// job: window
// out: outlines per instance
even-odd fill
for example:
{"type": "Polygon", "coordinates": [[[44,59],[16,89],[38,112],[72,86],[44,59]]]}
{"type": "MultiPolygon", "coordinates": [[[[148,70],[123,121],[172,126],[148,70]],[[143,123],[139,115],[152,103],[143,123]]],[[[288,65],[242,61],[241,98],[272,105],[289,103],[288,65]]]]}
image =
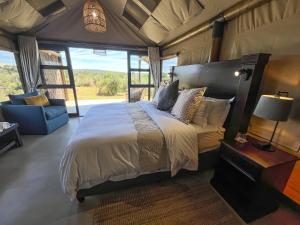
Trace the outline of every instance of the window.
{"type": "Polygon", "coordinates": [[[17,68],[15,60],[14,53],[6,51],[1,51],[0,49],[0,75],[1,73],[0,80],[0,101],[7,101],[8,99],[8,95],[11,94],[20,94],[24,93],[22,85],[17,68]]]}
{"type": "Polygon", "coordinates": [[[163,59],[162,62],[162,81],[169,81],[170,79],[169,74],[171,71],[172,67],[177,66],[177,62],[178,58],[176,57],[172,57],[174,58],[163,59]]]}
{"type": "Polygon", "coordinates": [[[41,63],[41,83],[37,88],[42,89],[47,92],[50,98],[57,99],[65,99],[69,115],[73,115],[75,116],[79,115],[79,111],[74,81],[72,69],[70,61],[69,53],[69,49],[65,46],[46,44],[39,44],[39,51],[41,63]]]}
{"type": "Polygon", "coordinates": [[[149,59],[147,52],[128,52],[128,58],[129,62],[128,75],[129,92],[128,93],[130,101],[135,101],[141,99],[146,100],[150,100],[153,95],[154,87],[153,80],[150,74],[149,59]]]}

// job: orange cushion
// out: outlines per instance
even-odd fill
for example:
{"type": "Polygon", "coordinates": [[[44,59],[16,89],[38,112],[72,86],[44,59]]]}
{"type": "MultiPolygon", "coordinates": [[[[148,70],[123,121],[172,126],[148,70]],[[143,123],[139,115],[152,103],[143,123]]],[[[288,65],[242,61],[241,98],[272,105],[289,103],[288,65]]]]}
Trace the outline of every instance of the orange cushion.
{"type": "Polygon", "coordinates": [[[43,94],[36,96],[27,97],[24,99],[27,105],[31,105],[44,106],[48,106],[50,104],[48,98],[43,94]]]}

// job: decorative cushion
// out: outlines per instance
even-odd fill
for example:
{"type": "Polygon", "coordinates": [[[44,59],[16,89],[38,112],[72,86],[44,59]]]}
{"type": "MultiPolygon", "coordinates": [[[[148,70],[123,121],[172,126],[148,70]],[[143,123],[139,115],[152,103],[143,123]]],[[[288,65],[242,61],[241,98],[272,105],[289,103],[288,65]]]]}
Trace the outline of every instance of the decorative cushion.
{"type": "Polygon", "coordinates": [[[144,89],[145,88],[141,88],[133,91],[131,91],[130,96],[130,102],[136,102],[141,100],[144,89]]]}
{"type": "Polygon", "coordinates": [[[16,105],[26,105],[26,103],[24,99],[27,97],[33,96],[37,96],[38,94],[37,90],[34,91],[29,93],[16,95],[8,95],[11,102],[11,104],[16,105]]]}
{"type": "Polygon", "coordinates": [[[161,90],[158,101],[157,109],[165,111],[170,110],[174,105],[176,101],[178,96],[178,92],[179,80],[176,81],[170,84],[161,90]]]}
{"type": "Polygon", "coordinates": [[[182,91],[179,96],[171,112],[171,114],[177,118],[178,119],[188,124],[193,118],[195,113],[199,107],[200,104],[203,98],[204,92],[205,94],[206,87],[202,88],[187,89],[182,91]]]}
{"type": "Polygon", "coordinates": [[[49,105],[49,101],[47,97],[43,94],[42,95],[32,96],[31,97],[27,97],[24,99],[27,105],[32,105],[43,106],[47,106],[49,105]]]}
{"type": "Polygon", "coordinates": [[[47,120],[50,120],[55,118],[65,113],[67,113],[66,107],[62,106],[46,106],[48,107],[44,107],[44,109],[47,120]]]}
{"type": "Polygon", "coordinates": [[[161,84],[159,88],[156,92],[154,97],[152,101],[153,104],[157,106],[158,104],[159,96],[161,92],[165,87],[166,85],[165,84],[161,84]]]}

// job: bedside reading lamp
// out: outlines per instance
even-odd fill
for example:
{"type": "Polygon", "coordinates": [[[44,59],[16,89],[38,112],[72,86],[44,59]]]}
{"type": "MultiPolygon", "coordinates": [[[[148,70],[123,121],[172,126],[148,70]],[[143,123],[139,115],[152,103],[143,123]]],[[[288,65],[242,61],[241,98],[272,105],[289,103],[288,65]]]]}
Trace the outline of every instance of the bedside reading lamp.
{"type": "Polygon", "coordinates": [[[288,97],[288,92],[279,92],[275,95],[262,95],[260,98],[253,114],[258,117],[265,119],[276,121],[276,123],[270,141],[266,143],[267,142],[257,142],[253,144],[256,147],[262,150],[269,151],[274,151],[271,144],[275,134],[279,121],[287,121],[290,113],[293,101],[293,98],[288,97]],[[286,94],[287,96],[286,97],[281,95],[282,94],[286,94]]]}

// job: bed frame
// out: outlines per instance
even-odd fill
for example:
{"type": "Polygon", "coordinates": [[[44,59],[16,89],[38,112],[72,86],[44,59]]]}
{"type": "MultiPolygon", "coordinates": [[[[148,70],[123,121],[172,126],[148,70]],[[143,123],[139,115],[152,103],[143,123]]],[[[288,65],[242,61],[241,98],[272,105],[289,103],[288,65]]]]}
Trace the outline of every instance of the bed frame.
{"type": "MultiPolygon", "coordinates": [[[[233,98],[232,105],[228,116],[224,125],[226,129],[224,139],[233,139],[238,132],[246,132],[250,121],[251,116],[255,107],[265,66],[268,62],[270,55],[261,53],[244,56],[239,59],[216,62],[204,64],[198,64],[174,67],[172,70],[172,80],[179,80],[179,86],[181,89],[185,88],[208,87],[204,96],[218,98],[229,99],[233,98]],[[238,76],[234,75],[237,70],[242,73],[238,76]]],[[[97,195],[103,193],[114,191],[127,188],[134,186],[147,184],[170,178],[170,172],[160,172],[152,174],[142,175],[136,178],[122,181],[108,181],[88,189],[82,189],[78,191],[76,197],[79,202],[83,202],[86,196],[97,195]]],[[[218,158],[218,148],[204,153],[199,153],[199,166],[198,171],[202,171],[214,168],[218,158]]],[[[180,171],[179,176],[190,172],[180,171]]]]}

